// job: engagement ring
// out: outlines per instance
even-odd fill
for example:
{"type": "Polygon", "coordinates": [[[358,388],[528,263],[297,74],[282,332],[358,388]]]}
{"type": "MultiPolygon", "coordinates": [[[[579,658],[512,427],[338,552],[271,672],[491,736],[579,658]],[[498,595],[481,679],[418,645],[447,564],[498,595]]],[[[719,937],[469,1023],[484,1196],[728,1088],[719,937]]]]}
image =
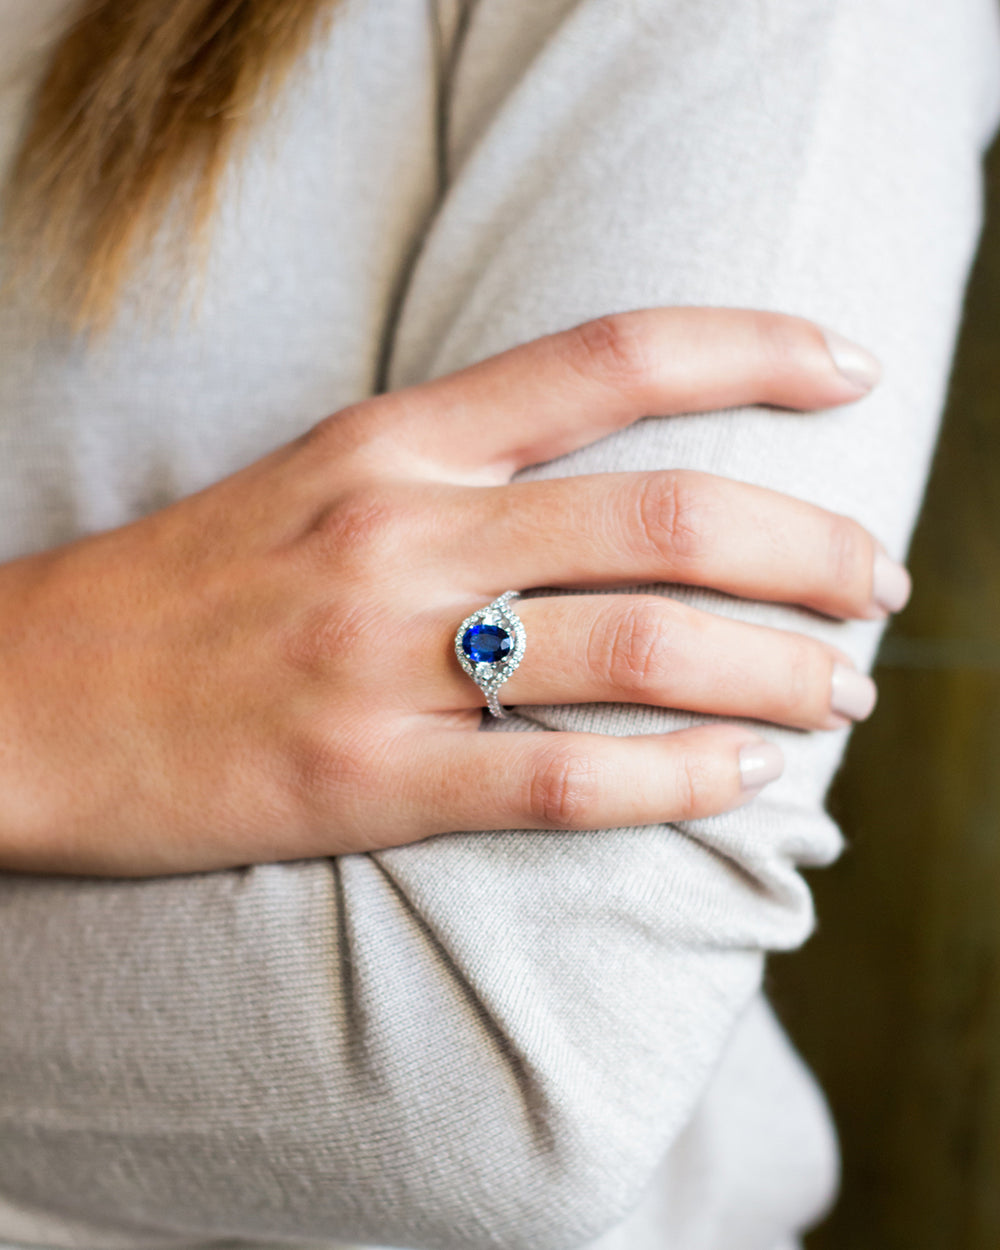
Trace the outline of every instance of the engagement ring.
{"type": "Polygon", "coordinates": [[[503,718],[506,714],[498,702],[497,691],[516,669],[524,655],[526,640],[524,625],[508,604],[519,596],[519,592],[511,590],[504,593],[483,608],[466,618],[459,627],[455,637],[455,651],[460,664],[486,697],[488,709],[494,717],[503,718]]]}

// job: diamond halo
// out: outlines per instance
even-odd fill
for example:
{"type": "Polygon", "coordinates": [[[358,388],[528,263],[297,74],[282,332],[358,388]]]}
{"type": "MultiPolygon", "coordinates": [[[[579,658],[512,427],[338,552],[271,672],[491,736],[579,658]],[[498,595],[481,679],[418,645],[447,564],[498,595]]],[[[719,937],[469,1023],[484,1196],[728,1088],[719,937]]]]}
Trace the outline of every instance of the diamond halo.
{"type": "Polygon", "coordinates": [[[503,593],[483,608],[466,618],[458,628],[455,638],[455,652],[462,669],[469,675],[486,697],[488,709],[493,716],[502,719],[506,715],[498,700],[498,690],[516,669],[524,655],[526,640],[524,626],[517,614],[509,606],[512,600],[519,597],[519,592],[511,590],[503,593]]]}

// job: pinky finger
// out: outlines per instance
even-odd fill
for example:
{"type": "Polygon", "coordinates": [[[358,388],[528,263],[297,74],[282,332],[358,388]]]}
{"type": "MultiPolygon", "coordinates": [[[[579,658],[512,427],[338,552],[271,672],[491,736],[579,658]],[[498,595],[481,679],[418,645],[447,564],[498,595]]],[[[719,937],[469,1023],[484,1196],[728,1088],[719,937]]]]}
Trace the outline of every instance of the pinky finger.
{"type": "Polygon", "coordinates": [[[711,725],[665,734],[619,737],[584,733],[474,734],[446,732],[427,737],[420,743],[421,767],[411,774],[420,777],[420,794],[411,795],[413,814],[428,834],[466,829],[489,830],[516,828],[578,830],[636,826],[706,817],[743,805],[784,769],[780,748],[735,725],[711,725]]]}

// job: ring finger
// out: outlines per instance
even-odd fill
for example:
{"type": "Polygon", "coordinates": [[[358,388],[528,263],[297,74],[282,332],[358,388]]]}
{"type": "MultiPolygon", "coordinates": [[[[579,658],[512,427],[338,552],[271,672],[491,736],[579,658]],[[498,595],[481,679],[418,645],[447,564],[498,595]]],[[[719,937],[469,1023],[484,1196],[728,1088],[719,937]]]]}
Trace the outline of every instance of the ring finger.
{"type": "MultiPolygon", "coordinates": [[[[534,597],[515,604],[528,636],[524,659],[500,690],[501,704],[637,703],[761,720],[803,729],[837,729],[870,715],[877,693],[872,679],[858,672],[843,652],[804,635],[736,621],[652,595],[608,595],[534,597]]],[[[460,669],[452,653],[442,658],[447,668],[446,702],[450,708],[481,706],[485,699],[473,681],[460,669]]]]}

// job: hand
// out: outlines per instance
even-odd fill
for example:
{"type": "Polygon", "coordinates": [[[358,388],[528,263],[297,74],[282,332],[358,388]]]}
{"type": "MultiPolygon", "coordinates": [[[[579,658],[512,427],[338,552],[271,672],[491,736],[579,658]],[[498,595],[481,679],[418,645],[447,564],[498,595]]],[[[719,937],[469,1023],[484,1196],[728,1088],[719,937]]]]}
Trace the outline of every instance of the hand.
{"type": "MultiPolygon", "coordinates": [[[[479,734],[483,696],[456,663],[451,643],[460,620],[508,588],[601,588],[669,581],[712,586],[734,595],[800,604],[836,617],[878,617],[899,603],[876,603],[875,563],[905,599],[905,574],[855,521],[766,490],[694,472],[625,473],[510,484],[514,471],[585,445],[642,416],[763,402],[796,408],[827,407],[858,398],[866,389],[838,372],[819,327],[798,318],[740,310],[677,308],[620,314],[537,340],[438,380],[355,404],[224,481],[123,528],[0,568],[0,865],[13,870],[132,876],[183,872],[376,849],[460,829],[620,827],[708,815],[745,803],[769,774],[776,751],[744,726],[713,724],[670,734],[622,738],[577,733],[479,734]]],[[[500,694],[506,705],[607,700],[659,704],[813,729],[845,725],[830,699],[860,716],[874,700],[873,688],[837,650],[802,635],[732,622],[657,596],[599,595],[534,597],[516,605],[529,638],[525,658],[500,694]]]]}

